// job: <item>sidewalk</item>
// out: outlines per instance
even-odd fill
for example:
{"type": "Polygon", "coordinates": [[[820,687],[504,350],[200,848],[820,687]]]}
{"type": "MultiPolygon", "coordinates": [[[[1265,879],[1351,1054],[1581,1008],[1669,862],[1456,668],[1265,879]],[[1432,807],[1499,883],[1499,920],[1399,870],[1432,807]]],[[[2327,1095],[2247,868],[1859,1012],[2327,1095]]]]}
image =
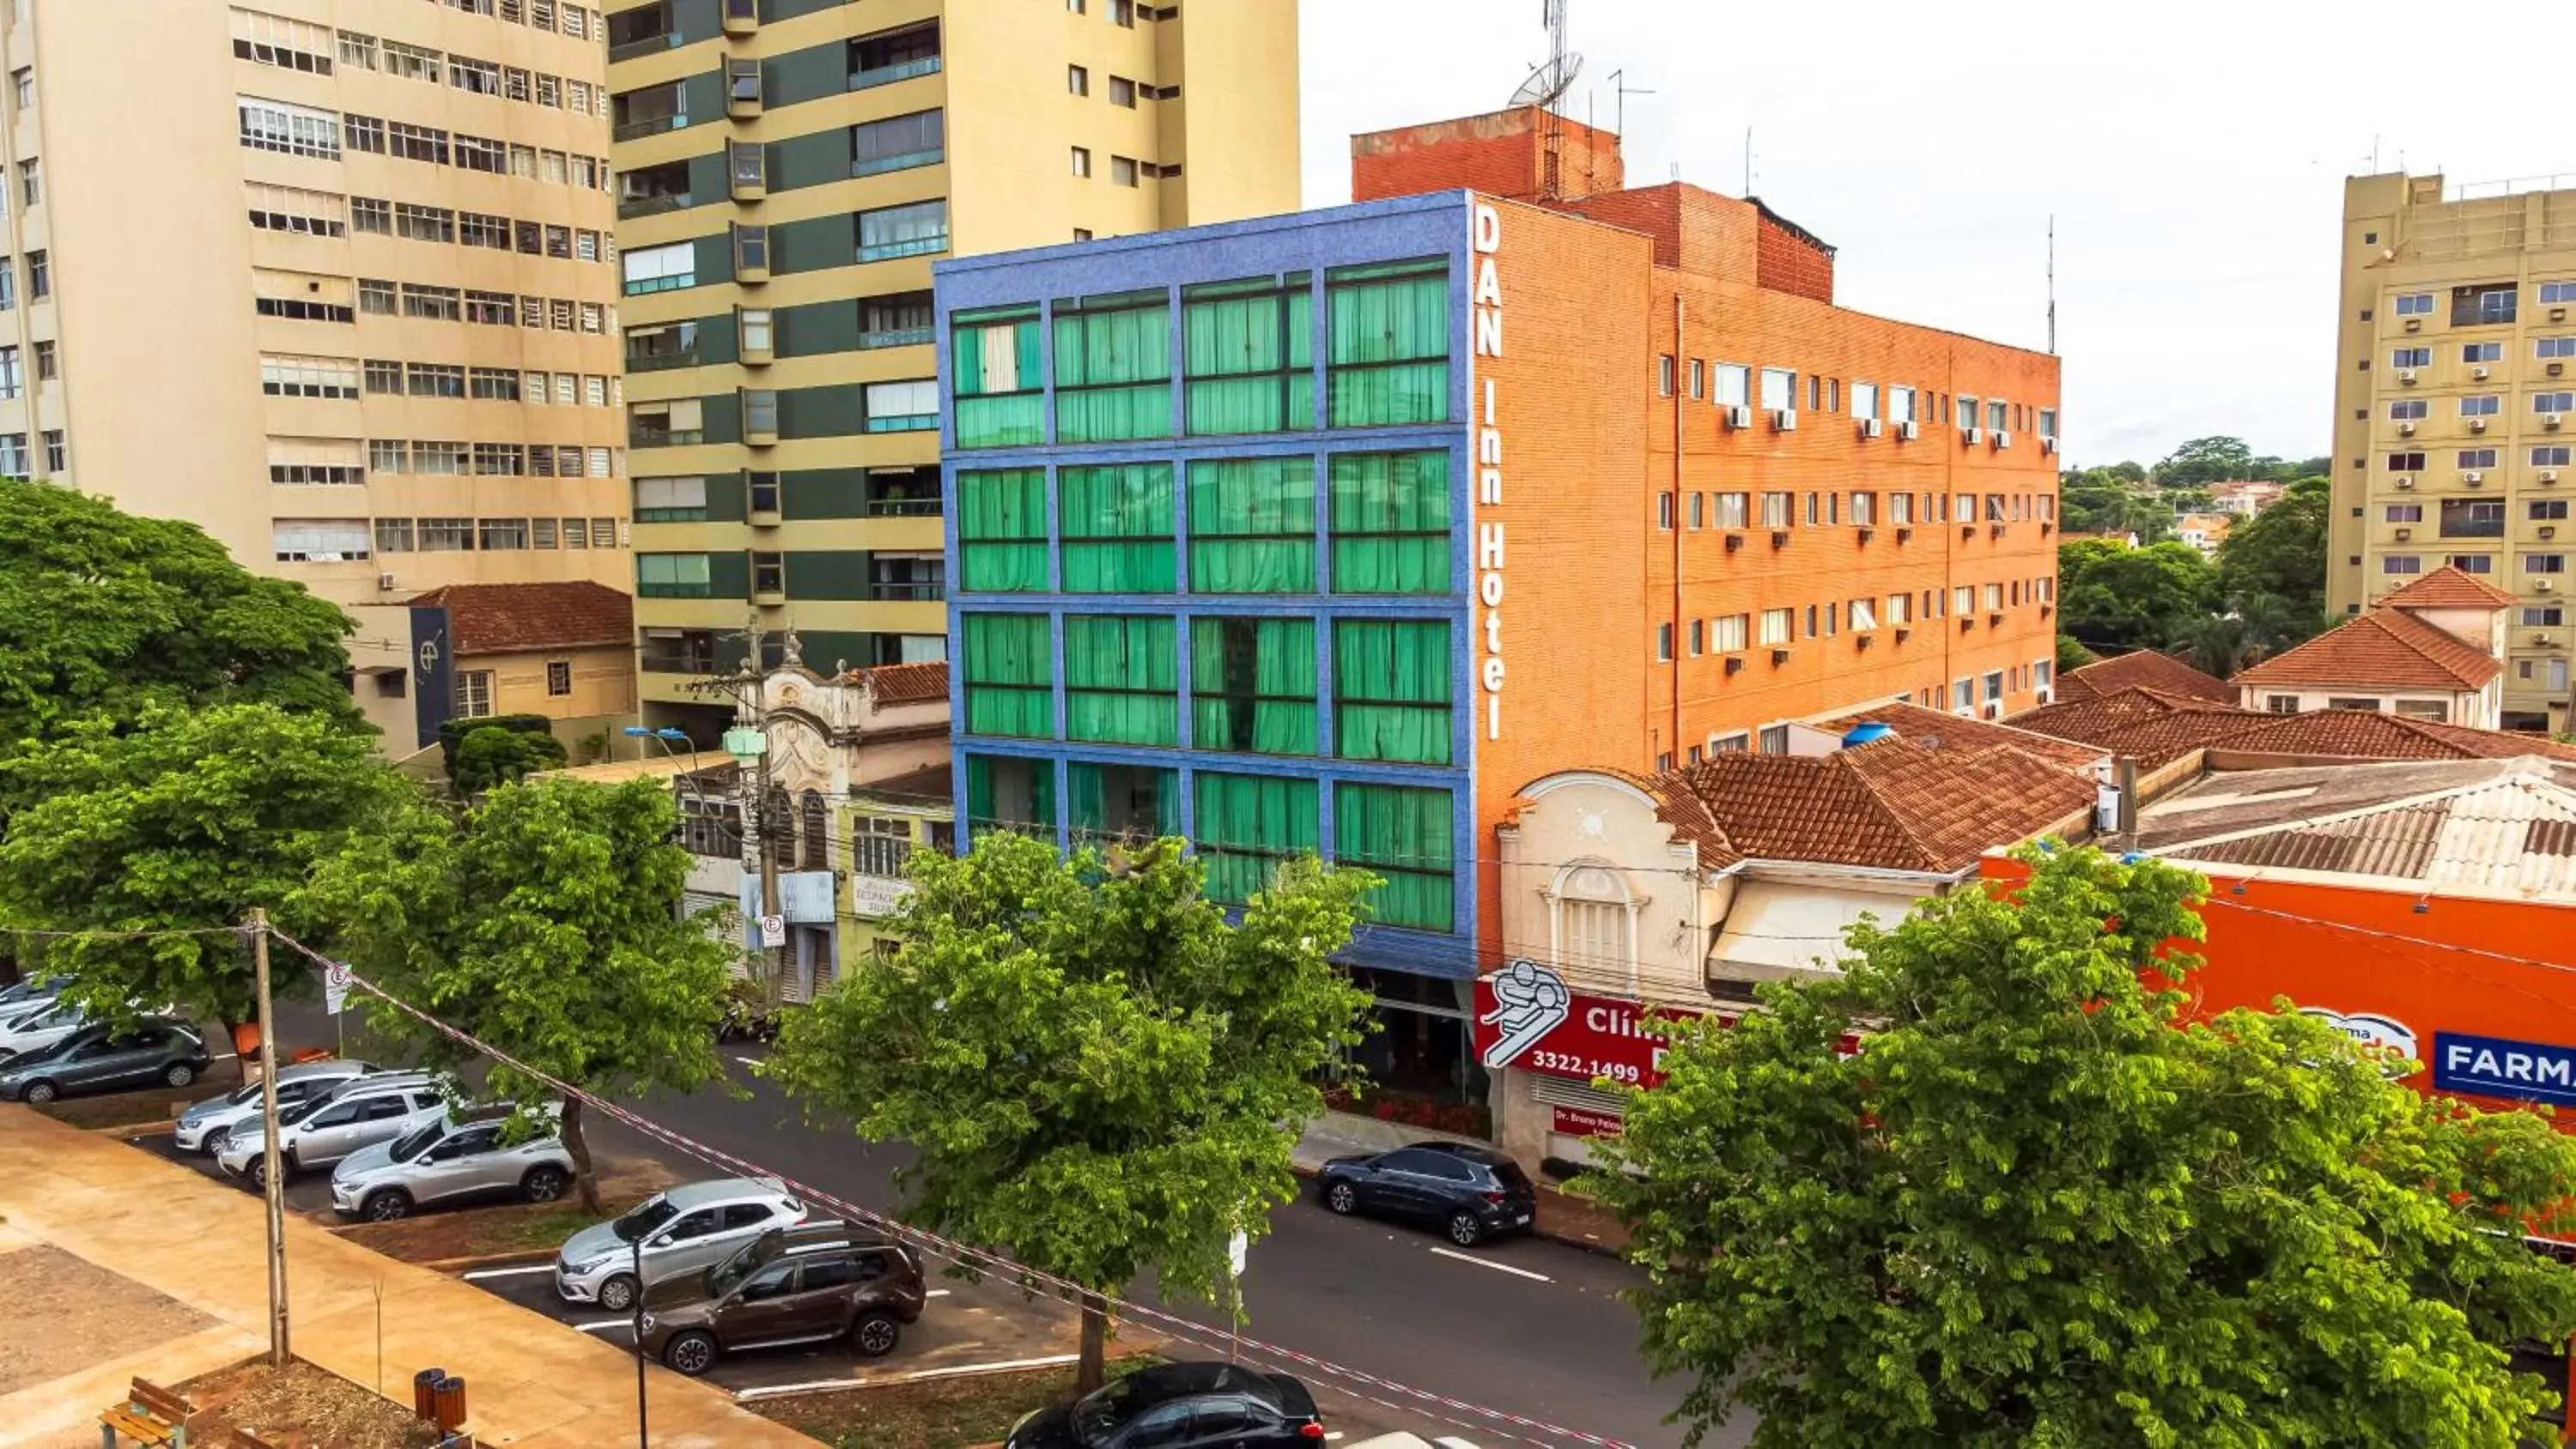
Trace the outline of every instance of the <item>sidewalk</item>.
{"type": "MultiPolygon", "coordinates": [[[[1302,1175],[1313,1175],[1330,1158],[1379,1153],[1441,1135],[1425,1129],[1344,1112],[1328,1111],[1309,1121],[1292,1155],[1292,1166],[1302,1175]]],[[[1624,1252],[1630,1238],[1613,1216],[1588,1200],[1540,1181],[1536,1182],[1538,1203],[1532,1227],[1534,1234],[1578,1248],[1615,1256],[1624,1252]]]]}
{"type": "MultiPolygon", "coordinates": [[[[114,1139],[57,1123],[23,1107],[0,1106],[0,1252],[43,1243],[172,1299],[213,1323],[0,1395],[0,1445],[96,1444],[96,1417],[133,1374],[169,1384],[264,1351],[268,1339],[263,1211],[260,1199],[155,1158],[114,1139]]],[[[633,1441],[636,1385],[634,1359],[613,1346],[443,1275],[385,1258],[291,1215],[286,1224],[292,1339],[296,1355],[364,1386],[378,1382],[378,1288],[381,1284],[383,1388],[407,1402],[412,1373],[434,1365],[468,1381],[472,1429],[484,1444],[573,1449],[633,1441]]],[[[816,1442],[734,1405],[727,1395],[656,1367],[650,1375],[651,1442],[666,1449],[784,1449],[816,1442]]]]}

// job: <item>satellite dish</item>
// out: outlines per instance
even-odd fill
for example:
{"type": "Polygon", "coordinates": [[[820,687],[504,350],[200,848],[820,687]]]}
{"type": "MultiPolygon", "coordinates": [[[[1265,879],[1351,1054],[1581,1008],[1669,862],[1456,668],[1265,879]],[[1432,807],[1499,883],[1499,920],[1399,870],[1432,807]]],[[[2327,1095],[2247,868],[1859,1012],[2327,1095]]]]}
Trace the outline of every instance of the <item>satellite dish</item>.
{"type": "Polygon", "coordinates": [[[1509,104],[1514,108],[1528,106],[1552,107],[1570,88],[1581,72],[1583,59],[1579,52],[1568,52],[1536,69],[1514,93],[1509,104]]]}

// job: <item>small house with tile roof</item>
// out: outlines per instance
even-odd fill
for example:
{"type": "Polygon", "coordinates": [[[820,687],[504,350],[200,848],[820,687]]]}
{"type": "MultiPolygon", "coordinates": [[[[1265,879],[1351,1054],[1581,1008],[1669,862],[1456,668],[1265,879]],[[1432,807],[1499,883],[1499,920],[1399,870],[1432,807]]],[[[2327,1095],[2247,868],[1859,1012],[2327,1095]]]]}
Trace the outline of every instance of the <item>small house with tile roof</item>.
{"type": "MultiPolygon", "coordinates": [[[[628,594],[592,581],[453,584],[427,591],[408,600],[418,657],[411,672],[377,671],[357,686],[378,699],[413,692],[412,731],[388,730],[389,742],[417,732],[414,748],[434,742],[438,725],[451,719],[514,715],[543,716],[577,761],[584,757],[584,740],[592,741],[599,757],[625,741],[618,732],[636,717],[633,601],[628,594]]],[[[369,709],[370,716],[385,725],[381,710],[369,709]]]]}
{"type": "Polygon", "coordinates": [[[2199,698],[2219,703],[2236,703],[2238,692],[2227,683],[2169,655],[2153,650],[2138,650],[2097,660],[2061,675],[2054,690],[2054,701],[2063,702],[2094,698],[2134,687],[2154,689],[2168,694],[2199,698]]]}
{"type": "Polygon", "coordinates": [[[2322,709],[2375,710],[2421,720],[2493,730],[2501,723],[2505,669],[2506,621],[2518,598],[2455,567],[2444,566],[2380,598],[2371,611],[2237,673],[2232,680],[2243,708],[2286,714],[2322,709]]]}

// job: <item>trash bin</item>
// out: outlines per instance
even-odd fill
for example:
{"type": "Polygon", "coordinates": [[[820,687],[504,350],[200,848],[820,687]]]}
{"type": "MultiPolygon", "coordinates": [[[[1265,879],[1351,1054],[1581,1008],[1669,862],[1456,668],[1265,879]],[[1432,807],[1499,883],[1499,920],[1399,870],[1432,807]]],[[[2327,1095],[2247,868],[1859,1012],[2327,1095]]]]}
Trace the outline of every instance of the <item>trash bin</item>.
{"type": "Polygon", "coordinates": [[[451,1434],[462,1428],[467,1416],[466,1399],[466,1382],[462,1378],[450,1376],[440,1379],[434,1389],[434,1420],[442,1430],[451,1434]]]}
{"type": "Polygon", "coordinates": [[[414,1411],[417,1418],[426,1420],[434,1418],[434,1394],[436,1386],[447,1376],[442,1368],[428,1368],[415,1374],[413,1383],[414,1397],[414,1411]]]}

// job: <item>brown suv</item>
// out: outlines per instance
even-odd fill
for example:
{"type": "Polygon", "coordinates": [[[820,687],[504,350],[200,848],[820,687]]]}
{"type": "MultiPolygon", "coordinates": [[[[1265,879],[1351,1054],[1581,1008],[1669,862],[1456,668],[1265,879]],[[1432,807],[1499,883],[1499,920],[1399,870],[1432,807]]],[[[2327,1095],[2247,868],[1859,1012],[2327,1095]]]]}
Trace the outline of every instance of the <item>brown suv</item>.
{"type": "Polygon", "coordinates": [[[655,1283],[647,1290],[642,1325],[642,1348],[686,1376],[704,1375],[724,1353],[827,1342],[847,1334],[860,1355],[880,1357],[898,1346],[902,1326],[917,1321],[926,1297],[922,1268],[908,1249],[863,1235],[844,1223],[827,1222],[765,1232],[731,1257],[697,1275],[684,1275],[655,1283]]]}

